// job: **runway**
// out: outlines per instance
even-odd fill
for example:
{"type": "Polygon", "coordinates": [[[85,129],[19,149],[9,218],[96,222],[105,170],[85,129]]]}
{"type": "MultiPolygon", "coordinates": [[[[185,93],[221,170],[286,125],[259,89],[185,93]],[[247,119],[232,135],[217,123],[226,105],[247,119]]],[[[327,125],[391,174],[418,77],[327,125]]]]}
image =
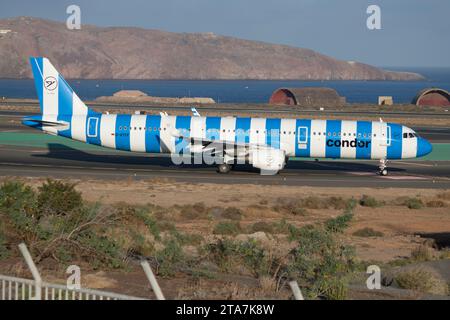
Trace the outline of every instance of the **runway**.
{"type": "MultiPolygon", "coordinates": [[[[83,144],[59,137],[53,137],[23,126],[17,121],[11,122],[10,119],[18,120],[16,114],[6,114],[2,112],[0,116],[0,176],[52,177],[57,178],[96,179],[114,180],[167,179],[183,182],[194,183],[257,184],[328,187],[375,187],[420,188],[441,188],[450,189],[450,156],[441,161],[397,161],[389,163],[389,176],[381,177],[376,174],[378,163],[374,161],[291,160],[285,169],[275,176],[263,176],[255,169],[248,165],[238,166],[227,175],[218,174],[215,167],[203,165],[175,165],[167,155],[154,155],[123,152],[83,144]]],[[[416,129],[419,133],[434,143],[450,143],[450,128],[421,127],[416,129]]]]}

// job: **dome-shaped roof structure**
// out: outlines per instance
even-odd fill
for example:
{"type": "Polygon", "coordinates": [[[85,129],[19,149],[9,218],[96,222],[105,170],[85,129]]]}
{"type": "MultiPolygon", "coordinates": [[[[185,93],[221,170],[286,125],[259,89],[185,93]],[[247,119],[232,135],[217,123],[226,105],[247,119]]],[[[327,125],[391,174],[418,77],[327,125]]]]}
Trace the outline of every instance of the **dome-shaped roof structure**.
{"type": "Polygon", "coordinates": [[[315,87],[307,87],[303,88],[280,88],[274,91],[271,97],[269,102],[270,104],[287,105],[312,106],[320,106],[341,105],[345,104],[345,98],[340,96],[337,91],[331,88],[315,87]]]}
{"type": "Polygon", "coordinates": [[[445,107],[450,106],[450,96],[449,92],[443,89],[437,88],[428,88],[420,91],[413,100],[413,104],[420,106],[440,106],[445,107]]]}

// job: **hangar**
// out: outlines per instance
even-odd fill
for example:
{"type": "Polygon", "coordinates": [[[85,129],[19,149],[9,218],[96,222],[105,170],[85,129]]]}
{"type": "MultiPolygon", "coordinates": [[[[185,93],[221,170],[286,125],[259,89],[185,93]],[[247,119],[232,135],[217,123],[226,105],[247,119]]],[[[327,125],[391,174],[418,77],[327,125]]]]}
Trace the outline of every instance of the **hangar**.
{"type": "Polygon", "coordinates": [[[345,97],[340,97],[337,91],[331,88],[317,87],[305,87],[303,88],[280,88],[274,91],[269,101],[270,104],[281,105],[315,106],[335,106],[344,105],[346,101],[345,97]]]}
{"type": "Polygon", "coordinates": [[[420,91],[413,100],[413,104],[420,106],[439,106],[446,107],[450,106],[450,96],[449,92],[443,89],[437,88],[428,88],[420,91]]]}

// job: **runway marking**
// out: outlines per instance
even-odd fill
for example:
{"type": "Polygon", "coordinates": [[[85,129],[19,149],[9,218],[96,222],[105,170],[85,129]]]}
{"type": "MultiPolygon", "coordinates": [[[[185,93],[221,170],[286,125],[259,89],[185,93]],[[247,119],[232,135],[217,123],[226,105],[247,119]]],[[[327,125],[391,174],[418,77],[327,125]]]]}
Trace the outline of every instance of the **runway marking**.
{"type": "Polygon", "coordinates": [[[430,178],[415,176],[380,176],[381,179],[399,180],[430,180],[430,178]]]}
{"type": "Polygon", "coordinates": [[[398,163],[410,165],[420,166],[427,167],[433,167],[436,165],[434,164],[427,164],[415,162],[414,162],[399,161],[395,163],[398,163]]]}

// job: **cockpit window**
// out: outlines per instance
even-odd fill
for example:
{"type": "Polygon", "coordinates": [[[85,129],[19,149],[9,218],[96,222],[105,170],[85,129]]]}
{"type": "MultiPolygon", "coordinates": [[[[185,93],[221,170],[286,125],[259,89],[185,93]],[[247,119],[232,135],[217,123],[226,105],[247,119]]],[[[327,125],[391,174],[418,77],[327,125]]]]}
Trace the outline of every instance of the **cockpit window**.
{"type": "Polygon", "coordinates": [[[411,132],[406,132],[408,133],[403,133],[403,138],[414,138],[419,136],[415,133],[411,132]]]}

